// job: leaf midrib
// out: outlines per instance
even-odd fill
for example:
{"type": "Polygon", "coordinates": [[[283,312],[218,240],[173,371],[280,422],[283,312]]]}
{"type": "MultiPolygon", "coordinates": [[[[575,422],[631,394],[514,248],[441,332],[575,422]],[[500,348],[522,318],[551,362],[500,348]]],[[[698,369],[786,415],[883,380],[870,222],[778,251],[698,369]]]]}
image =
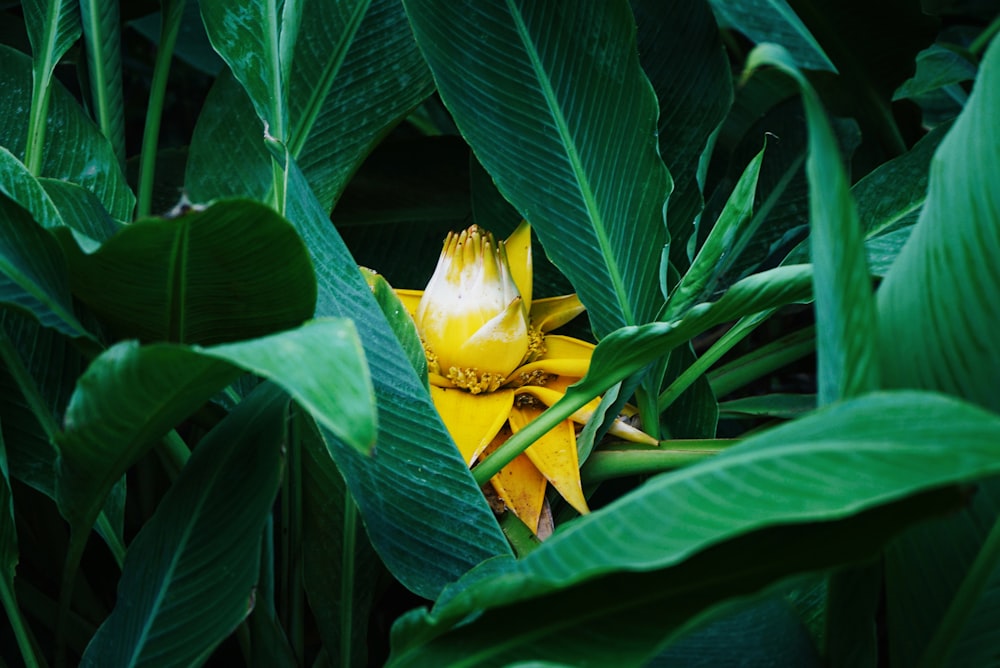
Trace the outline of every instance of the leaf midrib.
{"type": "Polygon", "coordinates": [[[591,185],[565,117],[549,78],[525,24],[522,15],[514,5],[513,0],[505,0],[519,36],[541,87],[542,95],[548,106],[568,159],[605,262],[616,298],[626,325],[635,324],[635,320],[621,274],[617,265],[613,260],[614,254],[601,213],[596,201],[591,185]]]}

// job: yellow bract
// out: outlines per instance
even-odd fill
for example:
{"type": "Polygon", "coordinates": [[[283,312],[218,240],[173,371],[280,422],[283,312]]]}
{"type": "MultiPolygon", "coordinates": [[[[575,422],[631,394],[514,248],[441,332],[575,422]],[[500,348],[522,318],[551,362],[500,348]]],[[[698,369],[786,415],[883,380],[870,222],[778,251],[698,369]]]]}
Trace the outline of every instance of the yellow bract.
{"type": "MultiPolygon", "coordinates": [[[[530,226],[524,221],[505,242],[496,243],[491,235],[474,225],[460,234],[449,233],[434,273],[424,291],[396,290],[414,320],[427,354],[432,400],[468,465],[492,451],[565,394],[567,387],[587,374],[594,346],[570,337],[545,334],[585,310],[576,295],[533,300],[530,226]]],[[[589,512],[581,485],[574,423],[586,423],[600,400],[596,399],[544,435],[490,481],[507,507],[537,534],[546,484],[551,484],[568,503],[580,513],[589,512]]],[[[618,420],[610,431],[627,440],[656,444],[652,437],[618,420]]]]}

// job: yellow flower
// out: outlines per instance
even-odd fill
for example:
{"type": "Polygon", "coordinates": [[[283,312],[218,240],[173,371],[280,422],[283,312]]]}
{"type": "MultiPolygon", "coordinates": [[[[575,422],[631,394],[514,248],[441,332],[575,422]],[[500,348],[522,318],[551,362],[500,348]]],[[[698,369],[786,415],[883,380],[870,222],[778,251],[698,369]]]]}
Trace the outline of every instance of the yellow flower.
{"type": "MultiPolygon", "coordinates": [[[[576,295],[533,300],[530,226],[524,221],[505,242],[496,243],[491,235],[474,225],[463,233],[449,233],[433,276],[424,291],[396,290],[413,318],[425,346],[432,399],[448,430],[469,466],[489,453],[565,394],[566,388],[587,374],[594,346],[576,338],[547,334],[585,310],[576,295]]],[[[586,424],[600,400],[596,399],[540,438],[489,481],[508,508],[537,534],[546,485],[551,483],[561,496],[580,513],[589,512],[581,486],[576,441],[576,424],[586,424]]],[[[656,444],[653,438],[619,420],[609,430],[623,439],[656,444]]]]}

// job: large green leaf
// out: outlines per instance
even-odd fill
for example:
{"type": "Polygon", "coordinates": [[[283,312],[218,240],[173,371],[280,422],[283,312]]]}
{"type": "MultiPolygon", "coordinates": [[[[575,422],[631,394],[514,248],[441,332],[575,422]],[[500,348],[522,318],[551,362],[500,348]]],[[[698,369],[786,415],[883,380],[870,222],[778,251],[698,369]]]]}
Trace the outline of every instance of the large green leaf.
{"type": "Polygon", "coordinates": [[[80,10],[77,0],[25,0],[22,4],[26,28],[32,48],[33,62],[33,84],[25,161],[29,164],[32,172],[36,173],[41,164],[42,152],[45,140],[46,122],[50,97],[51,78],[55,67],[59,60],[81,35],[80,10]]]}
{"type": "MultiPolygon", "coordinates": [[[[968,398],[997,412],[1000,408],[995,389],[1000,367],[994,342],[1000,316],[994,296],[1000,283],[994,260],[1000,247],[1000,202],[994,165],[1000,156],[1000,139],[994,119],[1000,100],[1000,43],[994,42],[987,52],[967,106],[939,146],[932,161],[926,203],[906,245],[878,291],[883,370],[889,386],[932,388],[968,398]]],[[[903,638],[920,638],[916,648],[911,643],[900,650],[900,661],[932,646],[935,654],[926,660],[942,660],[951,649],[955,663],[980,664],[986,657],[976,642],[989,641],[998,607],[995,580],[983,579],[983,574],[997,571],[997,554],[984,548],[987,535],[996,536],[998,519],[995,482],[988,495],[976,501],[975,508],[946,522],[909,533],[894,551],[886,574],[889,592],[897,592],[890,604],[890,645],[899,647],[903,638]],[[958,608],[948,609],[957,595],[963,597],[958,608]],[[977,551],[985,561],[971,568],[977,551]],[[924,587],[929,580],[938,586],[924,587]]]]}
{"type": "Polygon", "coordinates": [[[688,263],[687,241],[695,229],[694,223],[703,206],[701,187],[701,157],[710,142],[710,137],[726,115],[733,100],[732,74],[722,43],[720,32],[706,0],[687,2],[662,2],[658,0],[632,0],[631,5],[637,25],[637,41],[640,62],[656,93],[660,111],[657,127],[659,150],[673,178],[674,187],[669,200],[667,215],[672,260],[681,272],[688,263]]]}
{"type": "MultiPolygon", "coordinates": [[[[61,84],[54,80],[51,84],[51,97],[47,119],[47,133],[51,140],[45,142],[39,175],[66,180],[83,186],[94,193],[115,220],[131,220],[135,199],[130,190],[111,146],[85,114],[73,97],[61,84]]],[[[6,120],[0,127],[0,144],[20,160],[24,161],[28,132],[28,115],[23,112],[29,108],[32,91],[32,63],[28,57],[4,45],[0,45],[0,88],[5,92],[0,101],[0,116],[6,120]]]]}
{"type": "Polygon", "coordinates": [[[208,36],[214,48],[228,64],[233,74],[247,92],[258,116],[270,127],[269,131],[280,140],[286,140],[287,104],[286,87],[281,71],[280,44],[282,27],[280,2],[275,0],[250,3],[222,2],[199,3],[208,36]]]}
{"type": "Polygon", "coordinates": [[[5,196],[0,197],[0,302],[15,306],[28,312],[46,327],[51,327],[68,336],[75,337],[91,337],[75,315],[66,274],[66,261],[58,244],[46,231],[39,226],[25,210],[5,196]]]}
{"type": "MultiPolygon", "coordinates": [[[[909,236],[926,199],[930,162],[948,127],[938,127],[922,139],[909,151],[883,164],[865,176],[852,186],[851,193],[857,204],[858,217],[864,232],[866,254],[872,274],[883,276],[895,260],[909,236]]],[[[786,262],[804,262],[808,260],[808,242],[803,242],[787,256],[786,262]]]]}
{"type": "Polygon", "coordinates": [[[996,354],[995,334],[1000,326],[1000,306],[994,297],[1000,289],[1000,276],[994,263],[1000,251],[1000,189],[994,167],[1000,159],[1000,135],[994,114],[1000,106],[1000,44],[994,44],[987,53],[967,106],[939,146],[931,163],[927,198],[913,233],[878,291],[883,370],[888,386],[931,388],[951,393],[1000,411],[1000,395],[996,391],[996,381],[1000,374],[1000,356],[996,354]]]}
{"type": "MultiPolygon", "coordinates": [[[[111,147],[70,94],[61,84],[53,80],[47,124],[49,140],[45,143],[39,175],[73,181],[94,193],[115,220],[130,220],[135,200],[111,147]],[[55,135],[59,141],[51,141],[55,135]]],[[[28,133],[28,117],[23,111],[29,107],[31,96],[31,59],[7,46],[0,45],[0,87],[5,92],[0,101],[0,117],[7,119],[0,128],[0,145],[6,148],[19,159],[23,161],[28,133]]]]}
{"type": "Polygon", "coordinates": [[[392,665],[495,665],[512,660],[607,661],[616,652],[615,665],[638,665],[699,612],[730,597],[750,593],[782,575],[871,555],[887,535],[915,517],[932,515],[962,499],[956,487],[943,496],[940,487],[960,485],[1000,471],[1000,417],[960,401],[929,393],[902,392],[875,394],[830,406],[808,417],[758,435],[716,457],[681,470],[657,476],[643,486],[565,528],[520,561],[506,560],[488,563],[448,590],[431,612],[414,612],[398,624],[392,665]]]}
{"type": "Polygon", "coordinates": [[[274,381],[355,451],[368,452],[374,442],[375,417],[370,398],[371,390],[352,322],[332,319],[311,322],[297,329],[263,338],[210,347],[157,344],[142,347],[133,341],[117,344],[100,355],[80,378],[65,414],[63,431],[55,436],[59,451],[56,492],[61,512],[74,528],[89,528],[113,483],[160,437],[247,369],[274,381]]]}
{"type": "Polygon", "coordinates": [[[663,207],[671,184],[668,172],[657,154],[656,134],[657,100],[637,60],[634,19],[626,2],[606,3],[509,2],[489,4],[438,0],[404,0],[414,32],[435,77],[440,94],[460,130],[505,197],[531,222],[549,257],[572,282],[588,310],[595,333],[601,337],[621,326],[651,321],[664,300],[659,288],[659,268],[666,238],[663,207]]]}
{"type": "Polygon", "coordinates": [[[484,498],[438,416],[423,385],[390,328],[365,281],[293,160],[288,165],[288,215],[311,251],[319,285],[316,314],[352,317],[361,333],[375,389],[379,417],[376,456],[364,457],[324,430],[329,448],[361,513],[372,544],[395,577],[420,596],[434,597],[441,588],[483,560],[499,554],[510,554],[510,550],[484,498]]]}
{"type": "MultiPolygon", "coordinates": [[[[358,167],[380,138],[433,90],[430,75],[416,47],[399,0],[354,0],[347,2],[307,4],[308,17],[299,27],[290,74],[282,89],[288,108],[288,145],[324,208],[329,211],[358,167]]],[[[253,107],[232,77],[224,74],[213,87],[196,127],[188,168],[187,186],[193,198],[202,201],[222,195],[250,196],[265,200],[272,179],[271,160],[260,139],[262,128],[253,107]]],[[[250,57],[245,50],[260,37],[244,41],[219,35],[215,45],[229,61],[250,57]]],[[[220,2],[209,7],[210,22],[224,23],[231,8],[220,2]]],[[[254,81],[252,94],[259,96],[264,84],[254,81]]],[[[267,89],[269,95],[277,94],[273,85],[267,89]]],[[[270,104],[269,97],[256,106],[270,104]]],[[[258,36],[264,27],[256,26],[258,36]]]]}
{"type": "Polygon", "coordinates": [[[81,666],[200,665],[212,651],[253,609],[263,525],[277,493],[281,468],[281,446],[289,398],[273,385],[264,385],[247,398],[200,442],[192,457],[129,548],[119,586],[116,607],[92,640],[81,662],[81,666]]]}
{"type": "Polygon", "coordinates": [[[809,132],[809,155],[806,164],[810,196],[810,253],[814,267],[814,288],[817,340],[818,399],[821,405],[876,389],[878,385],[878,370],[876,354],[875,304],[862,243],[861,229],[836,140],[817,95],[809,83],[797,69],[785,49],[771,45],[761,45],[748,56],[748,72],[764,64],[779,67],[800,84],[809,132]]]}
{"type": "Polygon", "coordinates": [[[119,167],[125,167],[125,107],[122,77],[122,66],[120,16],[118,0],[80,0],[80,14],[86,48],[94,115],[99,126],[113,148],[119,167]]]}
{"type": "Polygon", "coordinates": [[[803,68],[836,71],[835,67],[813,35],[785,0],[709,0],[722,25],[737,29],[756,43],[773,42],[780,44],[789,51],[797,65],[803,68]]]}
{"type": "Polygon", "coordinates": [[[175,219],[144,219],[126,227],[90,255],[80,250],[74,242],[63,243],[69,260],[71,286],[75,295],[123,337],[136,337],[143,340],[209,344],[260,336],[298,325],[313,314],[315,303],[315,280],[308,252],[291,225],[270,208],[249,200],[228,200],[175,219]]]}

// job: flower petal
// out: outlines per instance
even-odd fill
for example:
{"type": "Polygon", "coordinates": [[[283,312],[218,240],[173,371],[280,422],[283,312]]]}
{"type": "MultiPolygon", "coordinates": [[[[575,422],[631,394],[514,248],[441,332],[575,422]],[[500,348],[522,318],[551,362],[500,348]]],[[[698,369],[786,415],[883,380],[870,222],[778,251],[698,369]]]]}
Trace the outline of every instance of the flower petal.
{"type": "Polygon", "coordinates": [[[595,348],[594,344],[571,337],[560,335],[556,335],[548,334],[543,339],[546,351],[540,359],[584,359],[590,362],[595,348]]]}
{"type": "Polygon", "coordinates": [[[567,323],[586,310],[576,294],[567,295],[535,300],[531,305],[530,316],[533,325],[544,332],[553,330],[567,323]]]}
{"type": "Polygon", "coordinates": [[[512,390],[502,390],[474,395],[463,390],[442,388],[432,385],[430,389],[433,402],[450,434],[468,465],[474,462],[506,422],[513,405],[514,394],[512,390]]]}
{"type": "Polygon", "coordinates": [[[472,368],[484,372],[492,372],[505,376],[511,373],[523,360],[529,349],[529,340],[527,323],[523,315],[521,298],[515,298],[502,312],[484,324],[463,342],[453,342],[450,349],[446,348],[451,365],[461,368],[472,368]]]}
{"type": "MultiPolygon", "coordinates": [[[[512,512],[537,535],[539,520],[544,504],[546,480],[527,456],[521,453],[489,481],[508,509],[512,512]]],[[[504,427],[485,451],[485,457],[511,436],[510,427],[504,427]]]]}
{"type": "Polygon", "coordinates": [[[543,359],[521,366],[511,375],[509,384],[523,384],[531,381],[534,372],[542,372],[549,375],[568,377],[574,382],[585,376],[589,368],[589,360],[559,358],[561,359],[543,359]]]}
{"type": "MultiPolygon", "coordinates": [[[[530,395],[548,407],[553,405],[565,395],[566,387],[577,380],[572,378],[558,377],[548,382],[545,387],[529,385],[519,387],[514,390],[516,395],[530,395]]],[[[608,433],[627,441],[651,445],[659,445],[659,441],[642,431],[617,418],[608,429],[608,433]]],[[[571,415],[569,419],[584,426],[590,419],[599,406],[600,397],[592,400],[571,415]]]]}
{"type": "Polygon", "coordinates": [[[412,318],[416,316],[415,315],[424,291],[420,290],[404,289],[394,289],[396,295],[400,300],[412,318]]]}
{"type": "Polygon", "coordinates": [[[531,228],[527,221],[523,220],[520,224],[504,243],[511,276],[524,301],[526,312],[530,312],[533,304],[532,297],[533,284],[531,242],[531,228]]]}
{"type": "MultiPolygon", "coordinates": [[[[582,490],[575,433],[572,423],[566,420],[557,425],[533,443],[524,453],[528,457],[538,470],[570,505],[582,514],[588,514],[589,510],[582,490]]],[[[539,407],[514,407],[510,415],[510,425],[515,434],[543,411],[539,407]]]]}

